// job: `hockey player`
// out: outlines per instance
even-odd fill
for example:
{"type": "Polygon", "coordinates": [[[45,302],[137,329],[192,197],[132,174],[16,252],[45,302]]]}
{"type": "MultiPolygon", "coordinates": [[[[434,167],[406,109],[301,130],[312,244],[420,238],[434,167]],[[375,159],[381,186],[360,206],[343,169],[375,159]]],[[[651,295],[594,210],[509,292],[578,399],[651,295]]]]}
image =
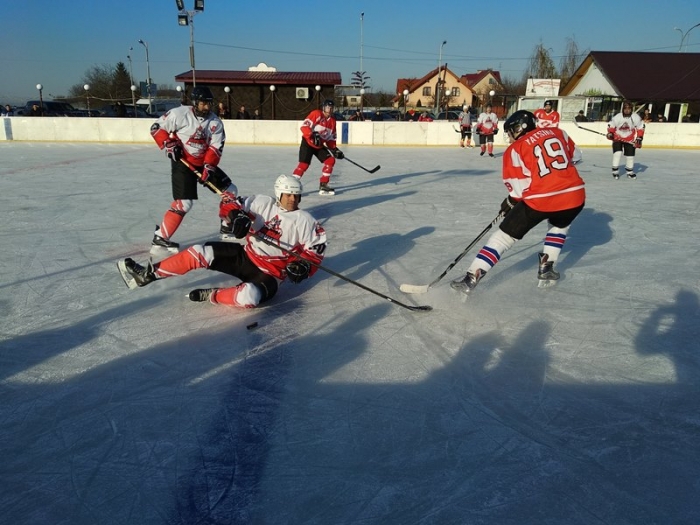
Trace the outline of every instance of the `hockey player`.
{"type": "Polygon", "coordinates": [[[324,195],[335,195],[335,190],[329,186],[330,179],[336,159],[344,159],[344,153],[337,148],[336,121],[333,115],[334,103],[331,99],[323,101],[321,110],[313,110],[306,118],[301,126],[302,138],[299,150],[299,164],[293,172],[294,177],[301,178],[308,168],[313,156],[323,163],[322,172],[320,179],[319,194],[324,195]]]}
{"type": "Polygon", "coordinates": [[[544,108],[537,109],[534,113],[534,115],[537,120],[537,128],[559,128],[560,115],[557,111],[553,110],[553,102],[550,100],[546,100],[544,104],[544,108]]]}
{"type": "Polygon", "coordinates": [[[503,127],[512,142],[504,153],[503,162],[503,178],[509,194],[501,205],[501,214],[504,218],[497,231],[493,233],[477,255],[463,278],[452,282],[450,287],[465,294],[470,294],[484,276],[501,258],[503,254],[535,226],[546,219],[549,225],[542,251],[539,255],[538,286],[542,287],[552,285],[561,276],[552,268],[559,256],[572,222],[584,207],[585,197],[584,183],[573,163],[575,159],[575,145],[565,132],[557,128],[538,129],[534,115],[528,111],[519,110],[509,117],[503,127]]]}
{"type": "Polygon", "coordinates": [[[472,138],[472,125],[473,117],[470,106],[463,106],[463,110],[459,113],[458,119],[460,127],[460,147],[464,148],[466,143],[466,148],[472,148],[471,140],[472,138]]]}
{"type": "Polygon", "coordinates": [[[490,103],[485,106],[485,111],[480,114],[477,120],[476,127],[477,131],[479,134],[480,152],[480,156],[484,155],[488,147],[488,153],[490,157],[494,158],[493,149],[494,136],[498,133],[498,117],[493,113],[491,104],[490,103]]]}
{"type": "Polygon", "coordinates": [[[227,189],[225,185],[231,181],[217,167],[220,161],[225,141],[225,133],[223,123],[211,109],[213,97],[209,87],[195,86],[191,93],[192,106],[183,105],[172,109],[161,116],[151,127],[151,135],[160,149],[164,149],[171,162],[172,201],[161,222],[156,228],[151,246],[166,248],[172,251],[177,251],[180,245],[170,240],[198,197],[197,184],[208,180],[223,191],[227,189]],[[202,179],[198,178],[180,159],[183,159],[202,173],[202,179]]]}
{"type": "Polygon", "coordinates": [[[219,214],[230,226],[231,234],[240,239],[245,238],[245,244],[226,242],[210,242],[194,245],[157,263],[143,267],[129,258],[117,262],[123,280],[130,288],[143,287],[154,281],[187,273],[192,270],[205,269],[226,273],[241,280],[240,284],[227,288],[194,289],[189,294],[189,299],[196,302],[208,301],[217,304],[246,308],[252,308],[273,298],[281,282],[287,279],[296,284],[313,275],[318,268],[306,261],[320,264],[323,259],[326,246],[326,235],[324,229],[308,212],[299,209],[303,185],[298,178],[280,174],[274,185],[275,198],[264,195],[256,195],[232,199],[224,193],[219,214]],[[274,244],[302,257],[296,257],[279,249],[274,244]]]}
{"type": "Polygon", "coordinates": [[[635,150],[642,147],[642,140],[644,135],[645,127],[641,118],[638,114],[633,112],[632,104],[628,101],[624,101],[622,107],[622,111],[612,117],[608,124],[608,128],[606,137],[612,141],[612,149],[613,153],[612,164],[612,174],[614,179],[619,179],[619,167],[622,155],[624,154],[626,160],[625,169],[627,177],[631,179],[636,179],[636,175],[634,171],[634,164],[635,150]]]}

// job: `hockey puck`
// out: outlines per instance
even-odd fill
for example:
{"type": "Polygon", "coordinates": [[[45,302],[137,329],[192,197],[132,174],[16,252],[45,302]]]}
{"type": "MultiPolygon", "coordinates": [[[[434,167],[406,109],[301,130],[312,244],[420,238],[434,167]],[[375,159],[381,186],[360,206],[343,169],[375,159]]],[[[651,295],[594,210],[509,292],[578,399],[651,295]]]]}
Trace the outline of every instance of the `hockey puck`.
{"type": "Polygon", "coordinates": [[[259,323],[255,322],[250,324],[245,327],[249,330],[256,328],[259,325],[257,324],[259,323]]]}

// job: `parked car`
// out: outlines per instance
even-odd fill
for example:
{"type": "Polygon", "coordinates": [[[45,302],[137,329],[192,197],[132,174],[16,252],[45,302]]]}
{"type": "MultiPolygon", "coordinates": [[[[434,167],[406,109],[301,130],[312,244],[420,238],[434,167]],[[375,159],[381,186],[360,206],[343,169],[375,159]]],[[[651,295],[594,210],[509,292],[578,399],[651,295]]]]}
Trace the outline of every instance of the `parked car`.
{"type": "Polygon", "coordinates": [[[459,118],[459,112],[457,111],[450,110],[446,112],[445,111],[441,111],[434,120],[440,120],[457,121],[459,118]]]}
{"type": "MultiPolygon", "coordinates": [[[[136,105],[136,109],[134,111],[134,106],[130,104],[124,104],[126,118],[150,118],[154,119],[158,117],[154,116],[156,115],[150,114],[138,105],[136,105]],[[136,111],[136,114],[133,112],[136,111]]],[[[100,108],[99,112],[101,117],[116,117],[116,104],[111,104],[100,108]]]]}
{"type": "Polygon", "coordinates": [[[48,101],[30,100],[25,105],[23,112],[24,115],[29,115],[33,105],[43,106],[43,116],[78,116],[78,110],[69,103],[56,101],[48,101]]]}

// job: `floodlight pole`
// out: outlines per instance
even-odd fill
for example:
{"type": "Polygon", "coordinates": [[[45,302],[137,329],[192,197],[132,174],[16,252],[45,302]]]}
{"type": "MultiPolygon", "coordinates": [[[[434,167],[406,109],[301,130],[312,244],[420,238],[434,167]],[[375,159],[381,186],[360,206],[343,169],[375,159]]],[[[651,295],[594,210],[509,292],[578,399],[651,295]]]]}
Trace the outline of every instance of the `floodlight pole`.
{"type": "Polygon", "coordinates": [[[436,91],[437,89],[436,98],[436,111],[439,112],[440,104],[440,93],[441,81],[440,77],[441,71],[442,53],[443,47],[447,42],[445,39],[440,46],[439,57],[437,74],[438,80],[437,78],[436,91]]]}
{"type": "Polygon", "coordinates": [[[678,30],[681,34],[681,41],[678,52],[682,52],[682,49],[686,39],[691,31],[695,28],[699,26],[700,26],[700,23],[697,24],[693,26],[684,33],[680,28],[675,27],[674,30],[678,30]]]}
{"type": "Polygon", "coordinates": [[[148,107],[148,112],[152,114],[152,104],[151,85],[150,66],[149,55],[149,51],[148,44],[141,39],[137,41],[145,47],[146,58],[147,66],[147,87],[149,104],[148,107]]]}

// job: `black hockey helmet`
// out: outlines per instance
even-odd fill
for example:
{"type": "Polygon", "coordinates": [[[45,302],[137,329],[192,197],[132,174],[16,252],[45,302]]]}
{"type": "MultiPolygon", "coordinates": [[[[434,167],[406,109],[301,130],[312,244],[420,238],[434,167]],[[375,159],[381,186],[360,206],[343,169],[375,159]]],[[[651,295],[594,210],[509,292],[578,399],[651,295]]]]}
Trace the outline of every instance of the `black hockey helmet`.
{"type": "Polygon", "coordinates": [[[505,132],[514,140],[535,129],[536,129],[536,119],[533,113],[525,110],[518,110],[507,119],[504,125],[505,132]]]}
{"type": "Polygon", "coordinates": [[[545,108],[548,105],[552,107],[554,106],[552,100],[545,100],[544,105],[545,108]]]}
{"type": "Polygon", "coordinates": [[[331,99],[327,99],[323,101],[322,107],[331,106],[329,107],[334,107],[335,105],[333,100],[331,99]]]}
{"type": "Polygon", "coordinates": [[[212,103],[214,98],[211,91],[208,87],[204,86],[195,86],[191,92],[190,97],[193,102],[198,102],[200,101],[205,102],[212,103]]]}

